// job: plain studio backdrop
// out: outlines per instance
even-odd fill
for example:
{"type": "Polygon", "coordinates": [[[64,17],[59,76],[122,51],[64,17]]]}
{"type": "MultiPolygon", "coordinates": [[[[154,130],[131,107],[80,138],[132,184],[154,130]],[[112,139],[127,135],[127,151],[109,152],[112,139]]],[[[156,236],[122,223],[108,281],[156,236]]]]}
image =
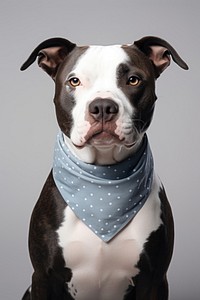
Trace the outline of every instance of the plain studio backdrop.
{"type": "Polygon", "coordinates": [[[164,183],[174,214],[176,232],[174,254],[169,270],[170,300],[200,300],[200,226],[199,217],[200,205],[199,201],[200,169],[199,157],[200,149],[199,119],[200,106],[199,101],[200,71],[199,55],[200,39],[199,33],[200,23],[200,0],[150,0],[103,0],[99,1],[91,0],[74,1],[24,0],[2,0],[0,6],[0,34],[1,38],[0,59],[1,86],[0,91],[1,98],[0,115],[0,158],[1,162],[0,181],[1,204],[0,213],[0,300],[19,300],[30,282],[32,271],[27,248],[28,229],[31,212],[52,165],[53,152],[55,137],[58,129],[55,117],[53,101],[54,85],[52,80],[34,64],[25,73],[18,70],[30,53],[39,43],[48,38],[57,36],[64,37],[80,45],[95,44],[105,45],[130,43],[146,35],[153,35],[164,38],[173,45],[190,67],[190,71],[184,71],[173,62],[157,81],[157,100],[154,118],[148,133],[154,157],[156,170],[164,183]]]}

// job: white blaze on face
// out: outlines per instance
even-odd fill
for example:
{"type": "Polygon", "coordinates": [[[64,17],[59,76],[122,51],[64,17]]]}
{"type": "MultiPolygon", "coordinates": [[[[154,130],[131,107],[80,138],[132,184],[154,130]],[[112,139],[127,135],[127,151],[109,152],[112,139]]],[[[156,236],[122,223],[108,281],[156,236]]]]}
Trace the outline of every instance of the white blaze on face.
{"type": "Polygon", "coordinates": [[[88,105],[96,98],[110,98],[118,104],[119,108],[119,116],[116,124],[117,126],[116,134],[119,133],[120,139],[123,138],[123,122],[124,120],[128,121],[133,112],[133,108],[129,102],[129,101],[117,84],[117,71],[120,64],[127,62],[129,58],[125,51],[118,45],[112,46],[90,46],[86,52],[82,55],[69,75],[72,74],[80,79],[81,85],[77,87],[74,92],[75,105],[72,112],[74,123],[71,133],[71,139],[74,144],[78,146],[84,145],[85,141],[85,137],[91,126],[91,125],[87,118],[88,112],[87,113],[88,105]]]}

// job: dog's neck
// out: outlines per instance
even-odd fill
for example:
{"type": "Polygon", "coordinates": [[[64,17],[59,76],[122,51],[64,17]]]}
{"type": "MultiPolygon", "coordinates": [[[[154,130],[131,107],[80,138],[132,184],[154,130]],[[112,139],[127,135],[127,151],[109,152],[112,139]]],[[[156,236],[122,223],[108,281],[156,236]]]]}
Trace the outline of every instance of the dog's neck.
{"type": "Polygon", "coordinates": [[[121,161],[134,154],[138,149],[140,145],[143,138],[143,135],[141,135],[137,142],[131,147],[127,147],[123,145],[119,145],[115,144],[107,146],[99,146],[97,147],[89,144],[82,148],[77,148],[79,147],[74,146],[70,139],[66,136],[64,134],[64,139],[66,144],[72,153],[76,156],[82,161],[86,163],[100,165],[110,165],[115,164],[121,161]]]}

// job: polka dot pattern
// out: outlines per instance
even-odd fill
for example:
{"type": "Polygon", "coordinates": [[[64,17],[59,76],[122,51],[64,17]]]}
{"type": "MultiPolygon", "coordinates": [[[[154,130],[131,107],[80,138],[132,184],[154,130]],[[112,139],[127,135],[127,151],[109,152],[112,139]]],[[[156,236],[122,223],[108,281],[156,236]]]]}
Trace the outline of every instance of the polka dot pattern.
{"type": "Polygon", "coordinates": [[[142,145],[135,155],[117,164],[108,166],[100,166],[84,163],[71,153],[64,142],[62,133],[59,133],[57,137],[54,155],[53,175],[56,185],[60,192],[63,198],[76,215],[81,220],[99,237],[106,242],[110,241],[114,236],[122,230],[139,211],[147,199],[151,190],[153,171],[153,160],[146,134],[142,145]]]}

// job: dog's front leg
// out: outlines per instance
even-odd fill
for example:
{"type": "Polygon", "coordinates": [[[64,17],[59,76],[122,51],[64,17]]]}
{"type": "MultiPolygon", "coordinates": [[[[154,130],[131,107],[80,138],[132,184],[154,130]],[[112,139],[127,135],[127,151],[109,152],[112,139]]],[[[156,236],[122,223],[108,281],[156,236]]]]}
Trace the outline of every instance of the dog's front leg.
{"type": "Polygon", "coordinates": [[[149,299],[152,300],[168,300],[169,298],[168,293],[169,295],[168,288],[168,283],[166,278],[164,278],[162,282],[159,284],[152,287],[151,294],[149,299]]]}
{"type": "Polygon", "coordinates": [[[47,276],[38,272],[34,272],[32,278],[31,298],[31,300],[48,300],[48,293],[49,295],[48,288],[48,280],[47,276]]]}
{"type": "Polygon", "coordinates": [[[135,288],[126,299],[127,300],[134,300],[132,299],[139,300],[168,300],[169,298],[168,283],[165,275],[164,278],[162,280],[156,281],[152,283],[151,278],[137,282],[137,284],[135,288]]]}

